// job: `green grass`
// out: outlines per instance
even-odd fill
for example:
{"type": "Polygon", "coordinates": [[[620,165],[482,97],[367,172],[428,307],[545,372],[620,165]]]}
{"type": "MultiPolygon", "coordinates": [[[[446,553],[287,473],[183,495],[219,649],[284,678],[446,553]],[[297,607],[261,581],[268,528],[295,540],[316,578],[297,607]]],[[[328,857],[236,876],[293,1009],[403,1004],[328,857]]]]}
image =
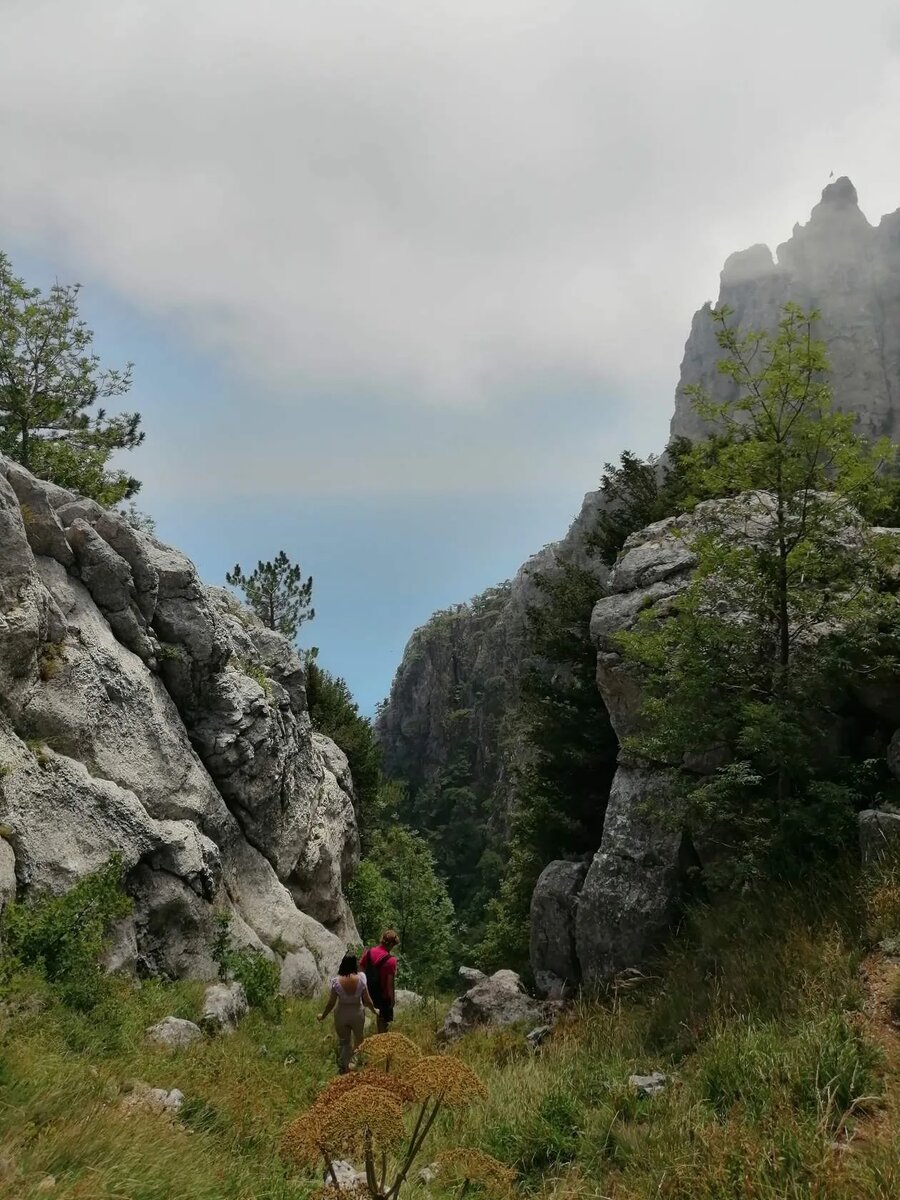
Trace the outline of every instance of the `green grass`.
{"type": "MultiPolygon", "coordinates": [[[[486,1102],[440,1117],[425,1157],[456,1145],[476,1146],[517,1169],[516,1195],[552,1200],[887,1200],[900,1195],[900,1134],[890,1102],[893,1081],[865,1016],[858,964],[875,939],[900,934],[900,911],[889,902],[893,878],[860,892],[854,880],[833,880],[813,893],[785,892],[697,912],[684,926],[648,982],[627,996],[601,995],[573,1007],[537,1056],[530,1051],[518,1029],[471,1033],[452,1049],[474,1068],[489,1088],[486,1102]],[[629,1074],[663,1070],[671,1081],[663,1095],[643,1099],[628,1086],[629,1074]]],[[[331,1028],[315,1023],[316,1003],[288,1001],[278,1022],[253,1011],[233,1037],[205,1040],[176,1053],[147,1047],[143,1029],[169,1013],[197,1019],[202,992],[200,985],[146,982],[138,991],[122,981],[91,1014],[70,1012],[40,980],[20,978],[9,985],[0,1016],[0,1194],[18,1200],[33,1196],[45,1175],[55,1176],[54,1196],[75,1200],[301,1200],[318,1180],[293,1175],[277,1154],[284,1123],[307,1106],[334,1070],[331,1028]],[[185,1092],[186,1103],[178,1119],[124,1114],[120,1102],[135,1081],[185,1092]]],[[[436,1047],[433,1016],[420,1011],[400,1014],[396,1027],[429,1051],[436,1047]]],[[[426,1198],[412,1177],[404,1196],[426,1198]]]]}

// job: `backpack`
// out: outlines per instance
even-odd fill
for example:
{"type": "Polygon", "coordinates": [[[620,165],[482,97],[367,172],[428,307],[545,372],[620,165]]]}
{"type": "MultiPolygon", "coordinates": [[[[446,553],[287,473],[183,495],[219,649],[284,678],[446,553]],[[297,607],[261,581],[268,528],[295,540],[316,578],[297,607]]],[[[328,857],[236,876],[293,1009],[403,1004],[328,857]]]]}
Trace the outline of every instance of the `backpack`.
{"type": "Polygon", "coordinates": [[[382,985],[382,972],[384,967],[390,959],[390,955],[386,952],[383,958],[377,963],[372,962],[371,956],[373,948],[369,948],[364,953],[360,965],[366,976],[368,989],[373,1005],[377,1008],[381,1008],[386,1001],[382,985]]]}

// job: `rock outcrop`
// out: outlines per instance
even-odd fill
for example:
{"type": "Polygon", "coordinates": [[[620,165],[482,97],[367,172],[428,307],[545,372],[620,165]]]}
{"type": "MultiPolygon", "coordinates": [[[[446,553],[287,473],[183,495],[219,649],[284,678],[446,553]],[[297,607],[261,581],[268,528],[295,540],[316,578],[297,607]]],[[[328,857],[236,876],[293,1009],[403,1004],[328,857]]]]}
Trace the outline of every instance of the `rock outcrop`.
{"type": "MultiPolygon", "coordinates": [[[[579,887],[579,863],[552,862],[541,876],[532,901],[532,968],[541,994],[552,993],[561,973],[587,983],[596,983],[643,963],[670,927],[682,899],[685,882],[695,869],[711,866],[715,852],[709,836],[691,838],[683,830],[671,791],[675,773],[704,776],[721,765],[720,748],[713,748],[671,764],[637,765],[621,755],[609,796],[600,845],[579,887]]],[[[617,638],[654,605],[659,620],[665,620],[674,600],[690,584],[696,562],[692,544],[704,531],[730,526],[734,538],[756,539],[772,520],[772,500],[762,493],[729,500],[704,502],[689,515],[665,519],[631,536],[610,575],[606,595],[596,602],[590,628],[597,647],[597,682],[619,742],[637,730],[642,702],[640,681],[619,650],[617,638]]],[[[835,681],[834,711],[838,718],[843,699],[853,708],[851,734],[859,722],[856,706],[868,710],[873,732],[879,728],[887,762],[891,759],[892,702],[900,690],[900,679],[885,680],[885,695],[855,696],[852,679],[835,681]]],[[[900,817],[879,811],[860,815],[860,838],[864,858],[875,858],[899,838],[900,817]]],[[[865,535],[849,510],[839,528],[840,541],[850,549],[865,535]]],[[[840,738],[841,724],[837,719],[834,738],[840,738]]]]}
{"type": "MultiPolygon", "coordinates": [[[[568,560],[590,568],[596,575],[598,604],[592,627],[598,647],[598,684],[617,738],[629,733],[640,705],[640,690],[612,644],[615,631],[628,627],[642,606],[676,594],[690,577],[694,557],[665,523],[633,537],[611,575],[594,557],[588,535],[608,501],[601,491],[589,492],[567,535],[523,567],[488,620],[477,619],[473,605],[447,611],[413,634],[378,729],[391,769],[417,787],[433,784],[461,736],[477,745],[485,810],[502,838],[517,797],[508,783],[527,748],[513,738],[524,660],[526,608],[538,598],[532,575],[568,560]],[[465,722],[457,719],[460,706],[467,710],[465,722]]],[[[754,329],[774,329],[786,300],[821,311],[817,334],[826,341],[832,366],[831,382],[837,407],[857,415],[859,431],[872,439],[885,435],[900,441],[900,209],[873,227],[860,211],[854,186],[843,177],[826,187],[807,224],[797,227],[775,254],[760,244],[731,256],[724,266],[717,305],[733,308],[732,323],[754,329]]],[[[552,864],[535,897],[531,963],[542,993],[552,994],[569,978],[597,979],[639,962],[668,923],[681,872],[695,865],[696,848],[640,816],[644,798],[666,784],[665,775],[621,762],[612,787],[601,844],[576,898],[569,889],[574,864],[552,864]]],[[[670,437],[699,438],[709,433],[684,390],[700,383],[716,402],[732,398],[733,383],[716,368],[722,356],[707,303],[694,316],[677,389],[670,437]]],[[[900,723],[900,689],[893,680],[872,679],[853,684],[861,703],[896,728],[900,723]]],[[[715,766],[715,756],[680,766],[702,772],[715,766]]],[[[900,762],[900,750],[893,748],[888,762],[900,762]]]]}
{"type": "MultiPolygon", "coordinates": [[[[727,305],[735,311],[731,320],[747,328],[773,329],[786,300],[821,311],[817,334],[827,342],[832,369],[831,381],[837,406],[857,415],[859,432],[873,439],[885,435],[900,441],[900,210],[884,217],[873,227],[859,209],[856,190],[846,177],[827,185],[806,226],[795,225],[791,238],[777,248],[775,259],[767,246],[759,245],[732,255],[725,263],[717,307],[727,305]]],[[[706,305],[695,315],[685,351],[670,433],[694,439],[708,431],[683,390],[687,384],[702,384],[717,402],[732,398],[734,384],[715,367],[722,355],[706,305]]]]}
{"type": "Polygon", "coordinates": [[[189,559],[99,506],[36,478],[0,457],[0,905],[12,856],[19,895],[63,890],[119,851],[135,912],[122,936],[140,972],[213,978],[217,972],[209,952],[216,909],[229,910],[236,941],[268,953],[308,955],[307,988],[312,989],[331,972],[356,929],[342,894],[359,854],[350,773],[339,749],[311,731],[301,663],[294,649],[221,589],[204,587],[189,559]]]}

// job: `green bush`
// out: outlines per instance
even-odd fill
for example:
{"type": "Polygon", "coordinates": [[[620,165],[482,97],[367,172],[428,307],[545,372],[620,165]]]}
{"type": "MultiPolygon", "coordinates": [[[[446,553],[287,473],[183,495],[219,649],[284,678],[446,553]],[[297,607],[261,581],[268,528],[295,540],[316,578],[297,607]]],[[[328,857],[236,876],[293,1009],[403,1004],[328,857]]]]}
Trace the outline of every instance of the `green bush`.
{"type": "Polygon", "coordinates": [[[115,853],[105,866],[80,880],[65,895],[42,897],[32,902],[13,902],[6,908],[3,919],[2,941],[3,949],[2,974],[7,980],[21,968],[37,969],[68,1006],[84,1010],[91,1009],[108,997],[107,978],[100,961],[113,923],[131,912],[131,901],[122,890],[122,858],[115,853]]]}
{"type": "Polygon", "coordinates": [[[234,979],[242,984],[249,1005],[262,1010],[269,1016],[275,1018],[280,1014],[282,1001],[279,991],[280,985],[280,965],[257,950],[237,948],[234,944],[231,932],[232,913],[226,911],[217,914],[217,926],[211,947],[211,954],[218,967],[220,979],[234,979]]]}
{"type": "Polygon", "coordinates": [[[576,1158],[586,1111],[578,1098],[565,1088],[556,1088],[546,1093],[535,1108],[526,1109],[494,1125],[488,1132],[488,1152],[516,1168],[522,1176],[535,1178],[545,1171],[572,1161],[576,1158]]]}

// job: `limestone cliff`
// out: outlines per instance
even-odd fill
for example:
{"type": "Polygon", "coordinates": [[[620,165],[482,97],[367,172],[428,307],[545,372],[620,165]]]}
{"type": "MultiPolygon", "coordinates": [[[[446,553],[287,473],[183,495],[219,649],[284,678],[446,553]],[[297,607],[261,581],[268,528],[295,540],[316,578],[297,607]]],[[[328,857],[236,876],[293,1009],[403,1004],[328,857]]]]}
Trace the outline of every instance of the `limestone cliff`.
{"type": "MultiPolygon", "coordinates": [[[[859,416],[859,431],[872,438],[886,435],[900,441],[900,209],[873,226],[860,211],[852,182],[840,179],[826,187],[807,224],[795,227],[791,237],[773,253],[760,244],[730,256],[724,267],[717,304],[734,308],[733,321],[747,328],[773,328],[785,300],[821,310],[818,334],[828,343],[836,405],[859,416]]],[[[430,781],[463,726],[445,720],[462,688],[469,709],[464,736],[475,738],[491,808],[506,816],[515,798],[501,784],[523,747],[496,745],[498,722],[487,715],[486,695],[508,726],[513,723],[525,648],[525,610],[536,599],[531,574],[567,558],[596,571],[598,600],[610,591],[607,570],[592,558],[586,536],[606,500],[598,491],[586,494],[581,510],[564,539],[525,565],[511,585],[507,600],[486,621],[475,619],[467,605],[455,611],[451,655],[439,648],[447,634],[445,614],[434,619],[412,636],[379,725],[390,767],[419,786],[430,781]]],[[[537,970],[558,976],[561,961],[570,961],[575,976],[596,976],[637,955],[667,919],[681,846],[657,843],[661,834],[640,824],[640,799],[653,784],[625,766],[617,774],[610,796],[601,859],[591,866],[583,891],[597,900],[583,906],[579,952],[574,927],[560,939],[540,931],[537,970]],[[611,849],[617,838],[646,843],[636,858],[669,864],[661,877],[630,873],[624,858],[611,849]],[[614,945],[617,927],[630,948],[614,945]]],[[[717,401],[729,398],[730,381],[716,369],[721,355],[706,303],[694,316],[677,388],[670,436],[695,439],[707,433],[683,389],[701,382],[717,401]]],[[[583,870],[550,872],[544,894],[535,896],[536,909],[558,924],[561,912],[575,912],[572,896],[560,898],[560,879],[582,879],[583,870]]],[[[627,678],[615,682],[615,663],[604,664],[601,646],[600,687],[615,729],[617,713],[632,704],[627,678]]],[[[611,589],[615,608],[640,591],[626,586],[621,562],[611,589]]],[[[629,550],[632,566],[651,553],[648,542],[629,550]]]]}
{"type": "MultiPolygon", "coordinates": [[[[781,306],[788,300],[822,312],[817,335],[827,343],[832,369],[831,381],[837,406],[858,416],[860,433],[873,439],[885,435],[900,441],[900,209],[872,226],[859,209],[855,187],[844,177],[826,187],[806,226],[795,225],[792,237],[777,248],[775,259],[767,247],[759,244],[729,257],[722,272],[718,306],[727,305],[734,310],[733,321],[747,328],[773,329],[781,306]]],[[[701,383],[717,401],[731,399],[734,384],[715,368],[721,355],[709,316],[709,304],[696,313],[685,349],[671,430],[672,436],[701,437],[706,429],[682,390],[689,384],[701,383]]]]}
{"type": "Polygon", "coordinates": [[[333,968],[356,929],[341,890],[358,862],[358,841],[347,761],[337,747],[311,730],[300,658],[284,638],[267,629],[227,592],[202,585],[190,560],[107,510],[42,481],[0,456],[0,875],[23,896],[64,889],[117,850],[123,857],[135,914],[122,931],[115,958],[144,972],[209,977],[215,972],[209,951],[216,909],[229,910],[239,941],[285,960],[283,978],[295,990],[311,992],[333,968]]]}
{"type": "MultiPolygon", "coordinates": [[[[722,852],[717,839],[687,836],[675,822],[661,820],[657,814],[667,802],[674,773],[701,776],[715,770],[716,758],[690,755],[677,764],[637,764],[622,756],[612,785],[600,846],[587,868],[559,862],[548,864],[532,899],[532,967],[541,990],[553,992],[566,983],[600,981],[645,961],[676,915],[687,871],[708,866],[722,852]]],[[[710,501],[697,507],[692,514],[669,518],[630,536],[610,576],[606,596],[599,599],[592,614],[591,633],[598,649],[597,683],[619,740],[636,731],[642,702],[641,685],[633,665],[623,660],[616,638],[653,605],[661,621],[673,611],[672,600],[689,586],[697,560],[692,546],[696,536],[728,521],[733,539],[751,539],[773,519],[766,496],[752,495],[725,502],[710,501]]],[[[830,707],[835,721],[832,736],[835,752],[858,736],[864,723],[871,754],[876,746],[898,779],[900,766],[889,751],[900,716],[900,678],[884,677],[876,687],[850,679],[835,679],[830,707]]],[[[844,535],[848,545],[871,534],[849,518],[844,535]]],[[[900,531],[876,530],[882,541],[891,533],[900,558],[900,531]]]]}

